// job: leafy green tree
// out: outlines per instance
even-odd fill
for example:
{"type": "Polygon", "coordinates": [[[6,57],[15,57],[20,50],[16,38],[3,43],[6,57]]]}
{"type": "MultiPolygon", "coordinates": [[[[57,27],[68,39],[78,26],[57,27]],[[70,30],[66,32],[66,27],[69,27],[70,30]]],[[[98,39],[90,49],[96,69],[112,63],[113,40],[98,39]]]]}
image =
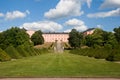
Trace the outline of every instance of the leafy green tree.
{"type": "Polygon", "coordinates": [[[19,46],[20,45],[25,45],[23,44],[27,45],[25,44],[30,45],[31,45],[29,38],[29,35],[25,32],[26,31],[17,27],[12,27],[12,28],[5,31],[0,34],[0,47],[3,49],[7,48],[7,46],[12,45],[15,47],[19,46]]]}
{"type": "Polygon", "coordinates": [[[103,42],[101,34],[102,35],[103,34],[103,30],[98,28],[97,28],[92,35],[93,36],[94,46],[95,48],[95,45],[100,46],[102,46],[102,42],[103,42]]]}
{"type": "Polygon", "coordinates": [[[103,41],[102,40],[102,36],[101,35],[103,32],[104,31],[98,28],[96,29],[95,29],[94,33],[90,35],[88,35],[85,37],[86,41],[86,45],[90,47],[96,47],[94,48],[99,47],[100,47],[103,41]]]}
{"type": "Polygon", "coordinates": [[[114,28],[114,32],[116,32],[114,34],[116,38],[116,39],[120,45],[120,27],[116,28],[114,28]]]}
{"type": "Polygon", "coordinates": [[[38,30],[40,31],[36,31],[31,37],[31,41],[35,44],[33,45],[39,45],[44,43],[44,38],[43,38],[41,30],[38,30]]]}
{"type": "Polygon", "coordinates": [[[93,47],[94,43],[93,37],[91,35],[87,35],[85,38],[86,42],[86,45],[89,47],[93,47]]]}
{"type": "Polygon", "coordinates": [[[112,48],[116,47],[114,46],[117,45],[117,41],[114,34],[111,32],[103,31],[102,37],[103,39],[103,46],[109,45],[110,47],[111,45],[111,49],[112,48]]]}
{"type": "Polygon", "coordinates": [[[69,34],[69,39],[68,37],[69,43],[71,46],[71,47],[75,48],[80,47],[81,43],[82,45],[82,41],[83,37],[82,34],[77,31],[76,29],[72,29],[70,33],[69,34]]]}

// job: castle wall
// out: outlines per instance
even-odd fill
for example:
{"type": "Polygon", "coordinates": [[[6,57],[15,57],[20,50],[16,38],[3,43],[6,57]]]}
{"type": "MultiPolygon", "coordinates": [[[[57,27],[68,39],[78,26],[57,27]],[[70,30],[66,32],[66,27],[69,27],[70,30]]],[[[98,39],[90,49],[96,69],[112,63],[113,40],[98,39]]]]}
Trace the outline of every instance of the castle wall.
{"type": "Polygon", "coordinates": [[[45,34],[41,35],[44,37],[45,42],[55,42],[55,40],[60,41],[62,40],[62,42],[68,42],[69,34],[65,33],[61,33],[57,34],[58,33],[51,33],[53,34],[49,33],[51,34],[45,34]]]}
{"type": "MultiPolygon", "coordinates": [[[[61,41],[62,39],[62,42],[68,42],[69,34],[67,33],[43,33],[42,35],[44,39],[45,42],[55,42],[55,40],[61,41]]],[[[32,33],[33,35],[35,31],[27,31],[27,32],[31,38],[32,35],[32,33]]]]}
{"type": "MultiPolygon", "coordinates": [[[[69,34],[70,33],[43,33],[42,35],[44,39],[45,42],[55,42],[57,39],[57,41],[68,42],[69,34]]],[[[85,35],[89,35],[93,34],[93,33],[95,29],[93,28],[91,29],[89,29],[83,32],[84,35],[87,36],[85,35]]],[[[32,35],[32,33],[33,35],[35,31],[27,31],[27,32],[31,38],[32,35]]]]}

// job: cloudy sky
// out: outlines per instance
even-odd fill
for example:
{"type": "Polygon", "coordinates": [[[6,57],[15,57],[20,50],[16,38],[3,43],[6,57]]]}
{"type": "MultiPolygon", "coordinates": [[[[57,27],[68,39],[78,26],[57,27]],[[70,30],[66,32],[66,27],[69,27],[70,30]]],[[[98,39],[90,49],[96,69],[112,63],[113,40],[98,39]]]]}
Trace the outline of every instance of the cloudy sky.
{"type": "Polygon", "coordinates": [[[72,29],[74,28],[78,30],[79,31],[83,31],[89,28],[94,28],[98,27],[108,31],[111,31],[116,27],[120,26],[120,0],[0,0],[0,31],[3,31],[12,27],[12,26],[16,26],[22,28],[24,27],[25,29],[30,30],[41,30],[44,32],[60,32],[58,31],[64,32],[62,31],[68,32],[72,29]]]}

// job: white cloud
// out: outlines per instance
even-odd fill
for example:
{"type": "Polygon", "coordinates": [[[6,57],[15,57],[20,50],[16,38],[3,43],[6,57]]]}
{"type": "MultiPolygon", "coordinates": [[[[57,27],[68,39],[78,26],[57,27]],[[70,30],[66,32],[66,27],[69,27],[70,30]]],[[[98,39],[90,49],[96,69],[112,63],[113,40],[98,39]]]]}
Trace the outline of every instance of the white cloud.
{"type": "Polygon", "coordinates": [[[59,24],[55,22],[51,21],[39,21],[39,22],[25,23],[24,24],[20,26],[20,27],[24,28],[23,27],[28,30],[33,30],[37,31],[38,30],[42,30],[43,32],[46,31],[53,31],[51,32],[56,31],[57,31],[61,29],[62,29],[62,25],[59,24]]]}
{"type": "Polygon", "coordinates": [[[102,28],[104,26],[100,25],[96,25],[97,28],[102,28]]]}
{"type": "Polygon", "coordinates": [[[100,12],[92,14],[88,14],[87,17],[92,18],[103,18],[107,17],[120,16],[120,8],[118,8],[118,9],[106,12],[100,12]]]}
{"type": "MultiPolygon", "coordinates": [[[[79,31],[83,31],[87,29],[87,26],[85,24],[82,20],[79,20],[74,18],[74,19],[69,20],[65,22],[65,25],[70,26],[74,28],[79,31]]],[[[69,31],[68,29],[67,31],[69,31]]]]}
{"type": "Polygon", "coordinates": [[[0,13],[0,17],[4,17],[4,14],[2,13],[0,13]]]}
{"type": "Polygon", "coordinates": [[[104,0],[103,4],[101,4],[100,9],[109,8],[120,8],[120,0],[104,0]]]}
{"type": "Polygon", "coordinates": [[[60,0],[59,2],[54,9],[50,9],[49,11],[44,14],[45,17],[49,19],[56,19],[70,16],[79,16],[83,14],[85,12],[81,11],[81,4],[80,0],[60,0]]]}
{"type": "Polygon", "coordinates": [[[21,12],[17,10],[12,12],[7,12],[5,16],[5,20],[13,20],[19,18],[23,18],[27,16],[27,14],[31,14],[30,13],[27,9],[25,12],[21,12]]]}
{"type": "Polygon", "coordinates": [[[71,19],[65,22],[66,25],[69,26],[79,26],[84,25],[84,22],[80,20],[73,18],[75,19],[71,19]]]}
{"type": "Polygon", "coordinates": [[[87,26],[86,25],[83,25],[79,26],[75,26],[74,28],[79,31],[83,31],[87,30],[87,26]]]}
{"type": "Polygon", "coordinates": [[[71,32],[71,29],[68,29],[63,32],[71,32]]]}
{"type": "Polygon", "coordinates": [[[92,1],[92,0],[86,0],[87,4],[90,9],[92,1]]]}

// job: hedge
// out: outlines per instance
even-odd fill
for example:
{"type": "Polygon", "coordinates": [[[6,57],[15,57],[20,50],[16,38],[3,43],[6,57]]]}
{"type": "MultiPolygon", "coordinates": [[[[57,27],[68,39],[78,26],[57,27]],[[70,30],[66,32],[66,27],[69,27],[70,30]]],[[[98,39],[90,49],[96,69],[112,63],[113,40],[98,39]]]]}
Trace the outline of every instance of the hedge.
{"type": "Polygon", "coordinates": [[[0,61],[10,61],[11,59],[11,57],[4,51],[0,48],[0,61]]]}
{"type": "Polygon", "coordinates": [[[26,51],[22,45],[20,46],[19,46],[16,48],[17,50],[20,54],[21,55],[24,57],[27,57],[31,55],[26,51]]]}
{"type": "Polygon", "coordinates": [[[16,59],[22,58],[22,57],[18,52],[13,46],[8,46],[5,50],[5,51],[11,58],[16,59]]]}
{"type": "Polygon", "coordinates": [[[105,59],[109,61],[120,61],[120,48],[113,48],[115,49],[107,48],[86,48],[84,49],[74,49],[70,51],[72,54],[77,54],[90,57],[93,57],[97,59],[105,59]]]}

